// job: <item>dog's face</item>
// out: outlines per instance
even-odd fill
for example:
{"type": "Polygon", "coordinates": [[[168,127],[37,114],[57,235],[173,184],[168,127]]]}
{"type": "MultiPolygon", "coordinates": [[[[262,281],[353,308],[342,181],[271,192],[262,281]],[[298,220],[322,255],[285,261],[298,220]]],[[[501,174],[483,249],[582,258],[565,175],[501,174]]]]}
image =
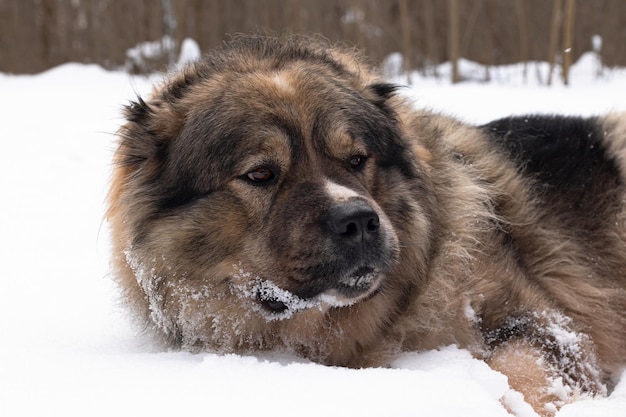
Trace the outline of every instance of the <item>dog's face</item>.
{"type": "MultiPolygon", "coordinates": [[[[380,184],[378,166],[391,164],[384,156],[394,151],[380,147],[387,142],[379,138],[397,135],[389,121],[375,105],[346,93],[335,93],[313,100],[309,97],[322,95],[331,88],[324,78],[311,77],[308,70],[287,69],[273,74],[259,73],[236,75],[202,99],[201,109],[192,109],[193,114],[169,148],[163,179],[167,181],[170,192],[162,196],[161,206],[183,218],[200,207],[208,213],[215,213],[213,207],[225,207],[224,217],[215,217],[209,229],[219,228],[241,237],[234,248],[220,248],[220,258],[228,259],[259,281],[256,297],[266,310],[277,315],[294,309],[301,300],[335,297],[338,303],[350,303],[375,291],[384,273],[396,260],[398,249],[397,237],[389,220],[372,195],[380,184]],[[362,121],[350,121],[355,114],[367,118],[380,113],[381,122],[364,128],[362,121]],[[280,291],[273,291],[274,286],[294,296],[284,298],[280,291]]],[[[211,246],[216,243],[209,232],[190,238],[188,251],[198,255],[194,245],[211,246]]]]}
{"type": "Polygon", "coordinates": [[[361,79],[341,63],[306,62],[301,58],[277,65],[257,60],[254,68],[231,66],[202,77],[202,66],[171,80],[149,102],[131,105],[119,153],[122,180],[117,203],[127,231],[126,260],[144,292],[155,323],[185,344],[234,345],[273,345],[271,340],[290,326],[305,327],[324,318],[329,309],[344,308],[378,297],[400,261],[404,230],[422,227],[426,247],[428,222],[416,194],[424,191],[420,167],[401,135],[393,108],[386,101],[393,87],[361,79]]]}

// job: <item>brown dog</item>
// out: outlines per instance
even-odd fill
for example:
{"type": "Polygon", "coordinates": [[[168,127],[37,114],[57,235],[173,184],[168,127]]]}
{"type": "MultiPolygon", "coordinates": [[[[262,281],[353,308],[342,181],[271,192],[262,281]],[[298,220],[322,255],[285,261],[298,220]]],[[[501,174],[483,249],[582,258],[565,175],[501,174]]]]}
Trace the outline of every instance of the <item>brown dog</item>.
{"type": "Polygon", "coordinates": [[[476,128],[439,115],[416,111],[394,94],[395,86],[386,83],[354,53],[314,39],[241,37],[170,77],[145,101],[140,99],[126,108],[127,123],[121,128],[108,214],[114,245],[114,272],[128,300],[143,322],[175,346],[221,352],[250,352],[269,349],[288,350],[322,363],[355,367],[385,365],[395,354],[457,344],[506,374],[510,383],[542,414],[554,413],[555,407],[581,393],[605,393],[626,357],[626,115],[582,119],[538,116],[502,119],[476,128]]]}

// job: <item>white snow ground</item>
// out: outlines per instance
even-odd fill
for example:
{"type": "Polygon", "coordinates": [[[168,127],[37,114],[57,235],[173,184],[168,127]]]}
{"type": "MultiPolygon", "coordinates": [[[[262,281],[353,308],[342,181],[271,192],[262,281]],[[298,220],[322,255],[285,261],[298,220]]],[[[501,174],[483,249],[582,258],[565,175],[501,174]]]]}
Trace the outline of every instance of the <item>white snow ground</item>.
{"type": "MultiPolygon", "coordinates": [[[[0,416],[198,415],[267,416],[448,416],[479,417],[508,415],[499,400],[502,396],[519,417],[536,415],[508,388],[506,378],[454,347],[401,357],[388,369],[349,370],[322,366],[287,357],[245,357],[158,351],[150,341],[134,332],[117,303],[117,292],[108,274],[109,245],[107,228],[102,218],[115,132],[120,122],[120,106],[137,93],[149,92],[149,80],[103,70],[98,67],[68,64],[35,76],[0,75],[0,266],[0,416]]],[[[535,80],[535,70],[546,70],[543,65],[531,66],[527,85],[522,80],[520,67],[497,68],[492,83],[469,82],[454,86],[445,81],[413,77],[414,86],[403,91],[421,106],[437,109],[475,123],[514,113],[551,112],[586,115],[626,109],[626,71],[609,71],[602,80],[595,80],[593,60],[587,57],[574,67],[571,87],[541,87],[535,80]]],[[[558,417],[626,417],[626,378],[626,374],[609,398],[586,399],[564,407],[558,417]]],[[[476,71],[474,65],[463,63],[465,73],[476,71]]]]}

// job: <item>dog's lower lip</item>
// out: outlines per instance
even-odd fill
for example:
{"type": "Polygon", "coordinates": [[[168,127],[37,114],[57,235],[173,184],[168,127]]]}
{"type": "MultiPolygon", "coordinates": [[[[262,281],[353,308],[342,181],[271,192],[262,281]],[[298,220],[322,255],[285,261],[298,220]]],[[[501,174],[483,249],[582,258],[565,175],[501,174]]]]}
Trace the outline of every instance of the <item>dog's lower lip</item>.
{"type": "Polygon", "coordinates": [[[380,270],[367,266],[356,268],[351,274],[345,276],[338,282],[336,286],[323,293],[320,297],[323,302],[332,306],[339,307],[348,306],[360,301],[372,298],[380,292],[380,285],[383,275],[380,270]]]}
{"type": "Polygon", "coordinates": [[[340,279],[339,283],[340,283],[342,287],[346,287],[354,289],[369,288],[379,275],[379,271],[369,266],[361,266],[348,275],[340,279]]]}

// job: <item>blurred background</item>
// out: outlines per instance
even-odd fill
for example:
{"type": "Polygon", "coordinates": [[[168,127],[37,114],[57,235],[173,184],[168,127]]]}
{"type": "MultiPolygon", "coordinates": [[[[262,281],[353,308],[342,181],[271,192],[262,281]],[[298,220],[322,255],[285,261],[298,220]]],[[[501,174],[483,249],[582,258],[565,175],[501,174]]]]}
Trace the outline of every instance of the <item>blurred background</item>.
{"type": "Polygon", "coordinates": [[[194,39],[202,52],[218,46],[233,33],[318,33],[328,38],[361,48],[378,64],[393,54],[402,57],[399,62],[402,70],[413,70],[436,75],[436,66],[443,62],[453,62],[452,81],[463,79],[454,64],[462,57],[486,66],[485,78],[489,77],[489,66],[542,60],[558,67],[557,76],[567,83],[567,68],[585,52],[597,54],[599,69],[626,66],[626,1],[620,0],[209,0],[0,0],[0,73],[37,73],[66,62],[96,63],[108,69],[122,69],[134,73],[146,73],[163,69],[177,61],[184,39],[194,39]]]}

